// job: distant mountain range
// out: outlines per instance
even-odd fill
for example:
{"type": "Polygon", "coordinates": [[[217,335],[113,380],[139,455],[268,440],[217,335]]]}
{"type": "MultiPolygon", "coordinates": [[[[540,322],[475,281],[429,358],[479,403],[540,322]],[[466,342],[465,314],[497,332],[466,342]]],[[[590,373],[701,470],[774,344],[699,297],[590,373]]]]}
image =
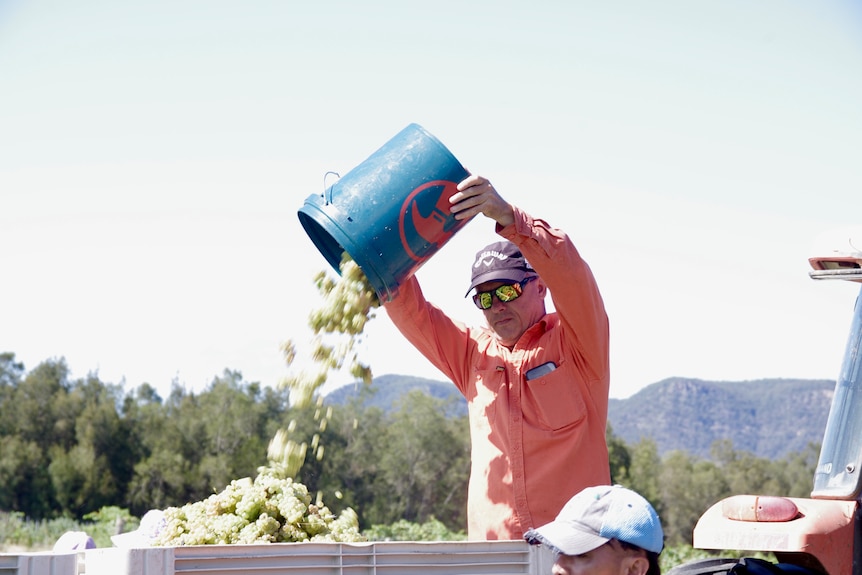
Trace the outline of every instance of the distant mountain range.
{"type": "MultiPolygon", "coordinates": [[[[627,399],[611,399],[609,403],[609,422],[615,434],[631,446],[643,438],[652,438],[661,455],[674,450],[682,450],[706,459],[710,458],[710,448],[716,440],[729,439],[735,451],[746,451],[763,458],[776,459],[804,450],[809,443],[821,444],[836,382],[828,380],[769,379],[734,382],[716,382],[685,378],[670,378],[647,386],[627,399]]],[[[367,406],[375,406],[387,411],[395,407],[402,396],[411,390],[418,389],[429,395],[449,401],[449,416],[462,416],[467,414],[466,401],[450,382],[408,376],[384,375],[375,378],[370,386],[360,383],[341,387],[329,393],[326,399],[329,404],[344,404],[353,399],[360,401],[367,406]]]]}

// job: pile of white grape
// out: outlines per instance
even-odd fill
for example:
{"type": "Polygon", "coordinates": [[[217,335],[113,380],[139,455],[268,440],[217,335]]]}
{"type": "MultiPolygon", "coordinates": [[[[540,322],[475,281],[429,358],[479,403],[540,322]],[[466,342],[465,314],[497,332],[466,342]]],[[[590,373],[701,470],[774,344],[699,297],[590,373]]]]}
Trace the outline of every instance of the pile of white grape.
{"type": "Polygon", "coordinates": [[[320,496],[313,502],[306,486],[291,479],[296,470],[295,461],[280,458],[284,456],[284,434],[278,433],[270,444],[268,465],[258,469],[258,475],[253,479],[249,477],[233,481],[223,490],[203,500],[178,507],[169,507],[164,512],[165,523],[151,545],[158,546],[211,545],[289,542],[358,542],[366,540],[359,532],[358,517],[353,509],[347,508],[337,517],[323,503],[320,496]]]}

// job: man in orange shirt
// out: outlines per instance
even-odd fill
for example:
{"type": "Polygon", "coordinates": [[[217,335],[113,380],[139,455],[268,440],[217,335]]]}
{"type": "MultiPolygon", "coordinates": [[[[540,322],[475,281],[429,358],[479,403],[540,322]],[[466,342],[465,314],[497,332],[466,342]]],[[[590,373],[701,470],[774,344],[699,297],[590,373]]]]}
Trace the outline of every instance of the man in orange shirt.
{"type": "Polygon", "coordinates": [[[469,219],[480,213],[496,222],[495,232],[505,240],[487,246],[477,254],[468,291],[483,314],[488,327],[473,328],[452,319],[425,299],[415,276],[400,285],[397,297],[384,305],[388,315],[404,336],[457,386],[468,402],[472,447],[468,502],[468,537],[472,540],[522,538],[528,529],[551,522],[567,501],[585,487],[611,483],[605,438],[609,385],[609,326],[603,301],[591,271],[565,233],[507,203],[486,178],[473,175],[461,182],[449,202],[457,220],[469,219]],[[545,298],[550,291],[556,312],[546,313],[545,298]]]}

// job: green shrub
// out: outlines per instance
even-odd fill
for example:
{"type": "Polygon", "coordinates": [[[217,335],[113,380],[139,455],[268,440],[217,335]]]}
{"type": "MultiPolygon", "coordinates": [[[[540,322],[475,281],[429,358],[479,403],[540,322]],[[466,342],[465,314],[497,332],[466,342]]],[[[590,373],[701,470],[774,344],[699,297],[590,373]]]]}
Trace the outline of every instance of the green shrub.
{"type": "Polygon", "coordinates": [[[124,532],[136,529],[140,521],[129,514],[127,510],[116,507],[103,507],[98,511],[84,516],[85,521],[81,522],[68,518],[58,518],[47,520],[32,520],[27,518],[20,512],[0,512],[0,550],[19,547],[31,551],[50,550],[61,536],[68,531],[83,531],[92,537],[97,547],[113,547],[110,537],[120,531],[124,532]]]}
{"type": "Polygon", "coordinates": [[[432,517],[428,522],[421,524],[415,523],[404,520],[400,520],[390,525],[375,525],[362,532],[369,541],[457,541],[466,540],[466,536],[463,531],[455,532],[451,531],[440,521],[432,517]]]}
{"type": "Polygon", "coordinates": [[[112,547],[111,535],[132,531],[138,528],[141,520],[131,515],[128,510],[114,506],[107,506],[84,516],[85,521],[78,530],[87,532],[94,540],[97,547],[112,547]]]}
{"type": "Polygon", "coordinates": [[[72,519],[62,518],[47,520],[33,520],[26,518],[21,512],[0,512],[0,543],[4,547],[15,546],[35,551],[51,549],[58,538],[66,531],[80,530],[78,523],[72,519]]]}

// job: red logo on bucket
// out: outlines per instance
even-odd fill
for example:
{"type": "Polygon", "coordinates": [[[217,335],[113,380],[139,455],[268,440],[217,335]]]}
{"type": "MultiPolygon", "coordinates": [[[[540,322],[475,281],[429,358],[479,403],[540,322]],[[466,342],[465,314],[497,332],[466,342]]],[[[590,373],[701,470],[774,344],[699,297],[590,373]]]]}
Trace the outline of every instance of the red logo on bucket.
{"type": "Polygon", "coordinates": [[[406,253],[414,260],[422,261],[447,242],[455,232],[460,222],[453,217],[449,210],[449,197],[457,192],[457,183],[443,180],[438,180],[425,183],[411,192],[404,201],[399,217],[399,230],[402,244],[406,253]]]}

